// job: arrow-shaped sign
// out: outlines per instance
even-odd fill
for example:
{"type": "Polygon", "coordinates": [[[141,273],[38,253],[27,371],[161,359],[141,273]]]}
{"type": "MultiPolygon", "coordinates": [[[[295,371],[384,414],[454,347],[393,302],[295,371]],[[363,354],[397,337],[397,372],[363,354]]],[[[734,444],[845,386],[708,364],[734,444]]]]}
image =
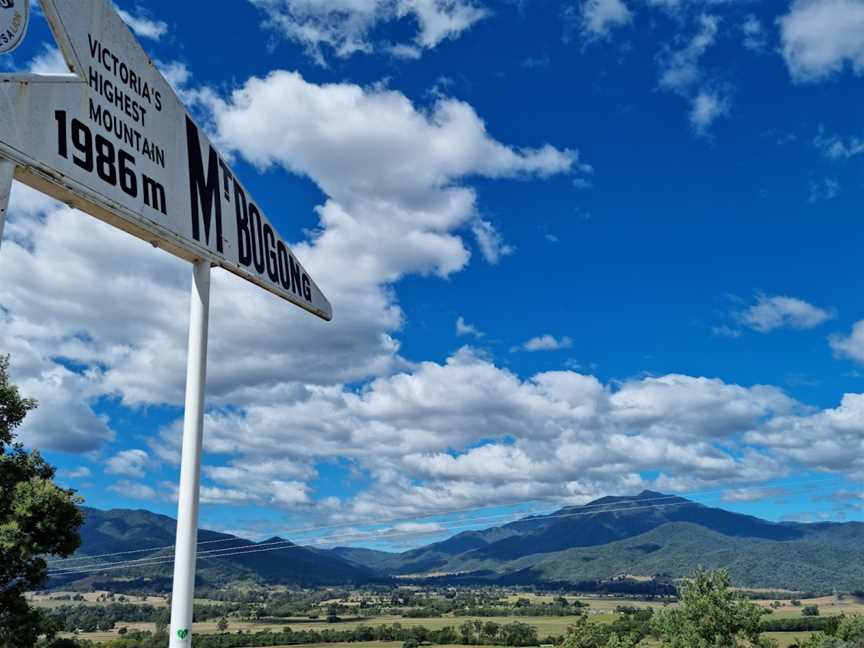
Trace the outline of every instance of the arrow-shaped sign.
{"type": "MultiPolygon", "coordinates": [[[[220,266],[324,319],[333,317],[330,304],[233,172],[199,128],[108,0],[39,0],[72,75],[64,76],[0,75],[0,238],[14,170],[18,180],[193,263],[189,345],[171,615],[170,648],[187,648],[191,643],[202,442],[211,264],[220,266]]],[[[11,49],[23,38],[27,19],[14,5],[31,0],[0,0],[0,26],[10,24],[0,45],[0,52],[11,49]]]]}
{"type": "Polygon", "coordinates": [[[72,74],[66,77],[27,75],[0,75],[0,156],[17,164],[16,179],[189,261],[204,260],[230,271],[328,321],[333,316],[329,302],[277,232],[260,207],[198,127],[174,91],[107,0],[41,0],[42,7],[72,74]]]}

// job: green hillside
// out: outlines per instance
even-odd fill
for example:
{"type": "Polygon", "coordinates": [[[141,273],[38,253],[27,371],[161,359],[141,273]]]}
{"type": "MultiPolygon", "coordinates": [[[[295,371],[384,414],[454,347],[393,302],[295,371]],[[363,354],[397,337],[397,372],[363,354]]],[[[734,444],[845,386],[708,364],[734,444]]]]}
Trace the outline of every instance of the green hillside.
{"type": "Polygon", "coordinates": [[[842,590],[859,589],[864,581],[864,544],[857,547],[831,547],[807,541],[792,541],[780,542],[729,537],[690,523],[670,523],[630,539],[588,548],[576,548],[550,554],[533,555],[508,563],[503,571],[513,571],[529,568],[537,574],[539,580],[561,580],[576,581],[605,579],[619,575],[649,577],[680,578],[693,573],[699,567],[728,569],[735,585],[754,588],[767,587],[797,590],[829,591],[835,587],[842,590]]]}
{"type": "MultiPolygon", "coordinates": [[[[738,586],[828,591],[835,587],[850,590],[864,588],[864,523],[777,523],[698,504],[683,498],[647,491],[633,497],[606,497],[580,507],[568,507],[546,516],[536,516],[495,528],[460,534],[451,539],[399,554],[353,553],[349,559],[388,574],[417,577],[427,574],[448,574],[465,583],[473,576],[482,581],[518,583],[605,580],[624,574],[648,577],[680,578],[699,566],[728,568],[738,586]]],[[[339,549],[346,557],[353,550],[339,549]]]]}
{"type": "MultiPolygon", "coordinates": [[[[88,587],[98,583],[134,582],[153,589],[169,589],[173,568],[172,557],[176,522],[171,518],[146,511],[116,509],[105,512],[86,507],[81,547],[72,560],[53,564],[52,570],[70,569],[79,572],[52,578],[52,586],[88,587]],[[118,561],[138,560],[138,564],[120,567],[118,561]]],[[[296,545],[280,538],[273,538],[257,543],[230,535],[200,529],[197,579],[200,585],[218,586],[245,581],[302,586],[357,584],[379,581],[381,577],[367,567],[296,545]]]]}
{"type": "MultiPolygon", "coordinates": [[[[342,547],[326,550],[302,547],[277,537],[259,543],[207,530],[199,531],[198,579],[201,584],[217,586],[247,581],[300,586],[365,584],[375,582],[442,580],[456,583],[555,584],[607,581],[627,576],[668,581],[690,574],[698,567],[728,569],[736,586],[805,591],[864,590],[864,523],[776,523],[699,504],[685,499],[647,491],[632,497],[609,497],[578,507],[567,507],[549,515],[530,517],[498,527],[461,533],[442,541],[397,554],[361,547],[342,547]]],[[[90,560],[65,564],[90,570],[53,579],[53,585],[84,587],[119,581],[132,582],[155,589],[167,589],[171,576],[175,520],[145,511],[87,509],[81,548],[75,558],[98,556],[90,560]],[[115,568],[113,562],[140,559],[146,564],[115,568]],[[95,565],[111,569],[91,571],[95,565]]]]}

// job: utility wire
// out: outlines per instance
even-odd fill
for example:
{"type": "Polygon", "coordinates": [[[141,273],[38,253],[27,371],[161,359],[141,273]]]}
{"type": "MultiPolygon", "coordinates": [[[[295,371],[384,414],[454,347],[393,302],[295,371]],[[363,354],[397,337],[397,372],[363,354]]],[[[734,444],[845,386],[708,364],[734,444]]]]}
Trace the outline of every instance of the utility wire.
{"type": "MultiPolygon", "coordinates": [[[[534,502],[541,502],[537,500],[528,500],[514,504],[505,504],[482,507],[475,507],[460,509],[443,509],[414,516],[406,516],[381,519],[360,523],[365,526],[370,526],[405,521],[412,521],[445,515],[467,513],[477,511],[501,508],[507,506],[519,506],[534,502]]],[[[98,554],[72,558],[67,558],[56,562],[65,564],[76,561],[84,561],[99,558],[155,551],[166,549],[173,549],[175,544],[167,545],[118,552],[98,554]]],[[[319,531],[349,527],[358,524],[356,521],[343,523],[281,530],[276,532],[276,535],[301,535],[319,531]]],[[[198,546],[243,540],[235,536],[224,538],[197,542],[198,546]]],[[[529,515],[526,511],[521,515],[529,515]]],[[[541,515],[541,511],[534,514],[541,515]]],[[[512,514],[519,514],[517,511],[512,514]]]]}
{"type": "MultiPolygon", "coordinates": [[[[592,515],[598,513],[640,510],[673,506],[681,506],[699,502],[684,501],[663,505],[651,505],[631,506],[631,502],[624,502],[600,505],[590,507],[586,510],[581,509],[575,512],[542,516],[543,520],[586,515],[592,515]]],[[[358,540],[373,539],[395,535],[426,535],[430,532],[426,530],[420,530],[386,535],[375,531],[364,533],[334,534],[310,541],[316,544],[332,544],[337,540],[353,539],[358,540]]],[[[485,520],[500,519],[504,517],[513,517],[517,513],[512,513],[505,516],[492,516],[485,518],[474,518],[470,520],[458,521],[459,525],[446,527],[439,530],[451,530],[467,528],[485,520]]],[[[242,545],[207,551],[198,553],[202,556],[220,551],[226,551],[234,549],[250,549],[263,546],[296,543],[291,541],[276,541],[271,543],[242,545]]],[[[149,561],[159,557],[149,556],[141,559],[124,561],[117,561],[107,564],[114,565],[133,565],[139,562],[149,561]]],[[[653,501],[661,499],[668,499],[675,496],[667,496],[663,498],[654,498],[639,501],[653,501]]],[[[71,566],[71,569],[89,567],[89,566],[71,566]]],[[[520,518],[512,522],[517,522],[526,518],[520,518]]],[[[811,483],[818,480],[810,480],[811,483]]]]}
{"type": "MultiPolygon", "coordinates": [[[[533,503],[538,500],[529,500],[515,504],[459,509],[440,510],[416,516],[395,517],[366,522],[363,526],[369,526],[404,521],[414,521],[442,515],[473,512],[500,508],[504,506],[519,506],[533,503]]],[[[174,549],[174,544],[167,545],[64,559],[55,563],[65,565],[69,563],[138,553],[153,552],[166,549],[174,549]]],[[[276,535],[288,535],[295,536],[325,530],[344,528],[357,523],[348,522],[337,524],[297,528],[278,531],[276,535]]],[[[654,498],[648,498],[637,500],[640,504],[648,502],[663,502],[671,499],[692,498],[701,495],[709,495],[728,492],[731,488],[726,488],[707,491],[698,491],[680,495],[665,495],[654,498]]],[[[532,514],[525,512],[512,512],[505,514],[476,518],[472,518],[471,522],[482,522],[521,515],[530,518],[532,514]]],[[[834,476],[822,479],[810,479],[787,481],[783,485],[792,485],[841,481],[842,477],[834,476]]],[[[235,537],[197,542],[197,546],[239,541],[243,539],[235,537]]],[[[579,507],[580,511],[590,512],[596,509],[613,506],[605,502],[604,504],[587,504],[579,507]]],[[[548,518],[553,517],[538,511],[532,515],[548,518]]],[[[621,506],[627,506],[630,502],[622,502],[621,506]]]]}
{"type": "MultiPolygon", "coordinates": [[[[149,556],[141,559],[110,562],[104,565],[82,565],[53,569],[47,573],[51,576],[60,576],[135,568],[156,566],[173,562],[173,556],[149,556]]],[[[542,516],[541,520],[569,518],[613,512],[627,512],[650,509],[657,509],[678,506],[699,505],[700,502],[682,501],[662,504],[630,506],[630,502],[612,503],[618,506],[597,506],[575,512],[542,516]]],[[[202,558],[217,558],[286,549],[307,547],[288,540],[281,540],[267,543],[222,548],[199,552],[198,556],[202,558]]],[[[332,545],[341,540],[374,540],[415,535],[427,535],[431,532],[427,530],[395,530],[389,533],[374,532],[339,534],[333,534],[310,540],[310,545],[332,545]]],[[[458,522],[462,524],[442,528],[436,531],[452,531],[471,528],[483,518],[477,518],[458,522]]],[[[498,519],[503,516],[493,516],[498,519]]]]}

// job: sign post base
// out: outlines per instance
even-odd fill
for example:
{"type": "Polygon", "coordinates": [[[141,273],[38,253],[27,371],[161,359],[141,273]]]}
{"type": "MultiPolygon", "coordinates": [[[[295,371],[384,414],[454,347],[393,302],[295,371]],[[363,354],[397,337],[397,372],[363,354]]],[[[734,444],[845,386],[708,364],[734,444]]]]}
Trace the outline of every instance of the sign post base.
{"type": "Polygon", "coordinates": [[[192,645],[193,598],[194,594],[202,444],[209,311],[210,261],[196,261],[193,266],[188,347],[187,374],[178,509],[171,612],[169,648],[187,648],[192,645]]]}

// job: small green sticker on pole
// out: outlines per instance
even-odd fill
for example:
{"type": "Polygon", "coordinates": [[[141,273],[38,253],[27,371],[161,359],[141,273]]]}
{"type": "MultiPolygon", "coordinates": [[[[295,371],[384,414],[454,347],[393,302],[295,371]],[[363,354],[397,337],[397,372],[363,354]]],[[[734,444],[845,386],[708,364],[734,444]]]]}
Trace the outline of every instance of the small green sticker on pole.
{"type": "Polygon", "coordinates": [[[189,633],[188,629],[178,629],[177,632],[178,639],[185,640],[189,633]]]}

